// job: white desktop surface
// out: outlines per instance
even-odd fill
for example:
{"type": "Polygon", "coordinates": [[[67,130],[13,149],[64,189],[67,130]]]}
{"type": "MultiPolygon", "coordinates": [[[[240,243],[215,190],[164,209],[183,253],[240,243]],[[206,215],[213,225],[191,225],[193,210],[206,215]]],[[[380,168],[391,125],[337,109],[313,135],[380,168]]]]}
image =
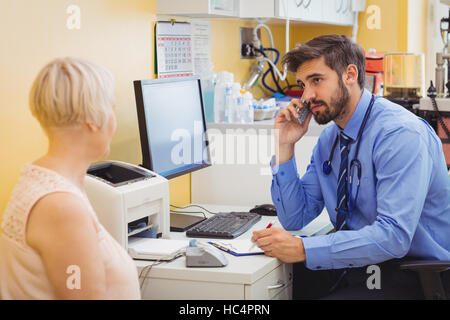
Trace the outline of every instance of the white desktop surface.
{"type": "MultiPolygon", "coordinates": [[[[185,264],[185,256],[180,257],[170,262],[161,264],[153,267],[149,273],[149,276],[176,279],[187,279],[198,281],[208,281],[251,284],[268,272],[279,266],[282,262],[277,259],[263,255],[237,257],[227,253],[224,253],[228,261],[228,265],[224,267],[208,268],[209,267],[188,268],[185,264]]],[[[242,235],[237,238],[240,239],[251,238],[253,231],[263,229],[267,226],[269,222],[276,219],[276,217],[263,216],[255,225],[242,235]]],[[[249,207],[235,206],[237,207],[212,205],[201,205],[213,212],[246,211],[252,209],[249,207]]],[[[170,239],[196,239],[204,243],[218,239],[196,238],[192,238],[186,237],[185,232],[170,232],[170,239]]],[[[140,268],[147,266],[153,263],[152,261],[143,261],[135,260],[137,266],[140,268]]],[[[199,209],[195,208],[187,208],[182,211],[198,211],[199,209]]],[[[278,221],[273,227],[281,227],[278,221]]],[[[201,214],[192,214],[201,216],[201,214]]]]}
{"type": "MultiPolygon", "coordinates": [[[[290,299],[292,295],[292,265],[286,264],[275,258],[263,255],[243,256],[238,257],[224,252],[228,262],[228,266],[211,268],[203,267],[186,267],[185,256],[180,257],[170,262],[166,262],[153,266],[148,273],[144,268],[152,265],[154,261],[135,260],[140,276],[140,282],[145,277],[142,292],[142,299],[260,299],[290,299]],[[269,287],[276,287],[272,291],[269,287]]],[[[271,221],[276,220],[274,227],[281,227],[277,218],[272,216],[262,216],[261,220],[237,239],[250,239],[254,230],[264,229],[271,221]]],[[[200,205],[208,210],[214,212],[247,211],[252,207],[242,206],[200,205]]],[[[325,233],[333,227],[329,224],[328,216],[325,211],[319,217],[306,228],[322,229],[325,233]]],[[[194,239],[186,237],[185,232],[170,232],[170,239],[194,239]]],[[[200,211],[195,207],[176,210],[181,211],[200,211]]],[[[195,238],[203,242],[218,239],[195,238]]],[[[195,215],[203,215],[191,213],[195,215]]]]}

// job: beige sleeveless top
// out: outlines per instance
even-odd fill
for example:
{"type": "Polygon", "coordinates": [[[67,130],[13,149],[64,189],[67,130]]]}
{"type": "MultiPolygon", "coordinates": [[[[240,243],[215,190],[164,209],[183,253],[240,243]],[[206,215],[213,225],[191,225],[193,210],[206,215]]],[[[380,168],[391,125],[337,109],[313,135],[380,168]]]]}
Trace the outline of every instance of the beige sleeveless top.
{"type": "Polygon", "coordinates": [[[107,299],[140,299],[140,291],[136,265],[126,252],[104,228],[100,223],[86,196],[73,184],[55,171],[31,164],[27,164],[22,169],[18,183],[14,189],[2,218],[2,231],[0,235],[0,299],[57,299],[53,287],[50,282],[43,262],[38,252],[29,246],[26,241],[26,227],[29,214],[35,203],[44,196],[56,192],[65,192],[74,194],[82,199],[89,206],[97,233],[98,241],[105,271],[107,294],[107,299]]]}

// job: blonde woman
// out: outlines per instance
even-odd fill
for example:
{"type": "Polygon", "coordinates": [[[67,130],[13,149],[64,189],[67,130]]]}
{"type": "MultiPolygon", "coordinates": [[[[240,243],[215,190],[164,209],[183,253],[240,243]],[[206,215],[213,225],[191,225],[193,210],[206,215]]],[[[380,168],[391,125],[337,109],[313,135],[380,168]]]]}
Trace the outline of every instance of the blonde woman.
{"type": "Polygon", "coordinates": [[[44,67],[35,80],[30,95],[30,108],[33,115],[39,122],[49,140],[48,153],[34,162],[25,165],[5,211],[3,215],[0,242],[0,298],[5,299],[141,299],[136,266],[126,252],[108,233],[99,222],[84,192],[83,181],[90,163],[106,155],[109,151],[110,142],[116,128],[115,116],[112,109],[114,85],[113,76],[103,67],[80,59],[65,58],[55,60],[44,67]]]}

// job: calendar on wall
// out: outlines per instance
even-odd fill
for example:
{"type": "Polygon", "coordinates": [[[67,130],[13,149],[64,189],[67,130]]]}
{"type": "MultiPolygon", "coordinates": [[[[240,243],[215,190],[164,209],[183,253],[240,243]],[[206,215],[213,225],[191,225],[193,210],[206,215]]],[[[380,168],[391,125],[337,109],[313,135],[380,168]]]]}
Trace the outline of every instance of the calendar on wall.
{"type": "Polygon", "coordinates": [[[192,42],[191,27],[190,23],[183,22],[160,21],[156,23],[155,30],[156,67],[157,71],[156,71],[158,78],[168,78],[188,76],[194,75],[194,71],[192,47],[192,42]]]}

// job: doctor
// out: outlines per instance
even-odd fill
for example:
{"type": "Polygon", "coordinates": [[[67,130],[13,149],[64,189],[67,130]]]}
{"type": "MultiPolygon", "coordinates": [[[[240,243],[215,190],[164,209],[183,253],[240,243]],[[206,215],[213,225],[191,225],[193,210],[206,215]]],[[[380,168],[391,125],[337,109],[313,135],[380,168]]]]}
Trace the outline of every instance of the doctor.
{"type": "MultiPolygon", "coordinates": [[[[386,286],[380,290],[368,290],[366,284],[367,279],[366,266],[380,263],[382,276],[397,268],[388,268],[396,258],[411,257],[418,259],[450,260],[450,182],[440,140],[428,124],[402,107],[382,98],[375,99],[365,88],[365,59],[362,49],[345,36],[327,35],[315,38],[287,53],[283,61],[296,76],[298,84],[305,89],[301,100],[294,99],[287,108],[280,111],[275,120],[275,128],[278,132],[278,152],[272,160],[273,179],[271,189],[272,199],[284,229],[274,228],[254,232],[252,240],[269,256],[276,257],[286,262],[303,262],[294,266],[294,298],[353,297],[347,293],[338,295],[351,287],[366,288],[366,293],[358,292],[358,297],[371,297],[377,293],[379,298],[396,297],[399,292],[388,295],[386,286]],[[307,170],[303,177],[298,176],[293,146],[307,131],[312,116],[320,124],[334,123],[323,130],[315,147],[307,170]],[[285,230],[298,230],[305,226],[322,212],[324,205],[337,232],[309,238],[296,238],[285,230]],[[318,290],[306,292],[295,287],[296,281],[303,282],[303,289],[308,278],[318,290]],[[309,104],[311,112],[303,124],[298,123],[299,111],[309,104]]],[[[391,285],[413,294],[421,290],[415,275],[408,274],[404,282],[391,285]]],[[[400,278],[388,273],[396,279],[400,278]]]]}

